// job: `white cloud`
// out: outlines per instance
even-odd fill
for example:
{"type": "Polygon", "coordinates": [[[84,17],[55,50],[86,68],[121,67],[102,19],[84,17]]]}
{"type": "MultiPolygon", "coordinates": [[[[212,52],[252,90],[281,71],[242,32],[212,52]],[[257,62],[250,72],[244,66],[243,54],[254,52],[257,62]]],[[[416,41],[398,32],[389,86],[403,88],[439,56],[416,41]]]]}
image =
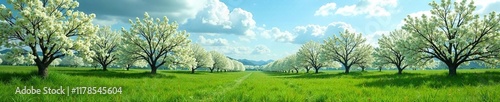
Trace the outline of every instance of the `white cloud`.
{"type": "Polygon", "coordinates": [[[265,38],[270,39],[268,38],[272,38],[276,41],[281,42],[292,42],[295,37],[293,34],[288,31],[282,31],[278,28],[274,27],[272,29],[268,30],[266,30],[262,31],[261,35],[265,38]]]}
{"type": "Polygon", "coordinates": [[[341,32],[345,30],[348,30],[352,32],[356,32],[356,30],[352,27],[353,26],[349,24],[344,22],[333,22],[329,24],[328,25],[326,28],[324,33],[327,34],[332,34],[341,32]]]}
{"type": "Polygon", "coordinates": [[[333,13],[336,7],[336,4],[332,2],[333,3],[328,3],[322,6],[317,10],[315,12],[314,16],[326,16],[333,15],[333,13]]]}
{"type": "Polygon", "coordinates": [[[324,35],[325,29],[326,31],[326,27],[323,26],[310,24],[310,25],[303,26],[299,26],[295,27],[294,31],[298,33],[308,33],[308,31],[311,35],[316,36],[320,36],[324,35]]]}
{"type": "Polygon", "coordinates": [[[101,19],[97,18],[93,19],[93,23],[101,26],[112,26],[118,23],[119,21],[120,23],[120,19],[117,17],[106,17],[105,19],[101,19]]]}
{"type": "Polygon", "coordinates": [[[218,25],[223,27],[221,28],[230,29],[231,29],[231,22],[229,16],[227,15],[231,13],[230,12],[225,4],[221,2],[212,0],[212,1],[209,2],[204,9],[207,9],[203,11],[201,11],[199,16],[197,16],[197,19],[201,19],[201,23],[205,24],[214,25],[218,25]]]}
{"type": "Polygon", "coordinates": [[[256,23],[251,12],[249,12],[240,8],[235,8],[231,10],[226,6],[226,4],[218,0],[163,0],[151,2],[146,2],[135,0],[126,0],[118,2],[115,1],[105,0],[91,1],[85,0],[79,1],[80,7],[76,9],[88,13],[95,13],[97,16],[93,23],[101,25],[113,25],[119,23],[128,23],[129,18],[133,20],[137,17],[142,18],[145,11],[153,17],[160,18],[166,15],[170,21],[177,21],[180,25],[180,29],[195,33],[212,33],[227,34],[242,35],[253,39],[255,35],[254,30],[256,23]]]}
{"type": "Polygon", "coordinates": [[[303,44],[311,40],[315,41],[319,41],[319,42],[333,34],[337,34],[342,31],[347,30],[349,30],[355,32],[357,31],[349,24],[344,22],[333,22],[325,26],[311,24],[303,26],[296,26],[293,30],[292,32],[287,31],[283,31],[278,28],[274,27],[272,28],[267,30],[263,28],[258,28],[260,32],[261,36],[267,39],[273,39],[278,42],[284,42],[288,43],[289,42],[299,44],[303,44]]]}
{"type": "Polygon", "coordinates": [[[202,36],[199,36],[198,43],[203,44],[201,45],[214,46],[225,46],[229,44],[227,40],[222,38],[208,39],[202,36]]]}
{"type": "Polygon", "coordinates": [[[251,53],[252,53],[252,49],[248,47],[236,46],[212,46],[207,48],[209,48],[209,49],[217,51],[222,53],[226,55],[247,55],[251,53]]]}
{"type": "Polygon", "coordinates": [[[351,5],[347,5],[338,9],[335,13],[335,14],[339,14],[345,16],[354,16],[363,14],[367,14],[367,17],[384,16],[389,16],[392,14],[387,10],[397,6],[397,0],[363,0],[359,2],[357,3],[359,4],[351,5]]]}
{"type": "Polygon", "coordinates": [[[170,20],[179,22],[180,23],[185,23],[189,19],[191,19],[195,17],[199,11],[201,11],[206,4],[208,0],[162,0],[151,2],[144,2],[137,0],[123,0],[118,2],[111,0],[98,0],[94,1],[86,0],[79,1],[79,7],[75,9],[88,13],[94,13],[97,15],[97,19],[103,20],[112,20],[116,19],[120,22],[124,23],[128,23],[128,19],[134,19],[138,17],[142,18],[144,13],[144,12],[148,12],[152,17],[160,17],[167,16],[170,20]],[[111,16],[117,18],[108,18],[111,16]]]}
{"type": "Polygon", "coordinates": [[[358,15],[362,13],[362,12],[357,10],[360,9],[355,6],[357,5],[346,5],[346,6],[339,8],[335,13],[335,14],[339,14],[345,16],[354,16],[358,15]]]}
{"type": "Polygon", "coordinates": [[[301,44],[303,44],[311,40],[320,42],[324,39],[340,32],[347,30],[354,32],[356,32],[356,31],[350,24],[343,22],[333,22],[325,26],[315,25],[312,24],[304,26],[299,26],[295,27],[294,32],[295,35],[296,33],[296,36],[294,40],[294,43],[301,44]]]}
{"type": "Polygon", "coordinates": [[[195,19],[191,19],[185,24],[181,25],[181,28],[185,28],[188,32],[203,33],[213,33],[230,34],[246,36],[252,38],[255,36],[254,28],[256,28],[256,23],[253,17],[252,13],[249,12],[240,8],[235,8],[230,12],[228,8],[224,3],[217,0],[209,0],[209,1],[203,10],[199,12],[195,19]]]}
{"type": "Polygon", "coordinates": [[[252,53],[253,54],[266,54],[271,53],[271,51],[267,46],[263,45],[257,45],[254,49],[252,53]]]}

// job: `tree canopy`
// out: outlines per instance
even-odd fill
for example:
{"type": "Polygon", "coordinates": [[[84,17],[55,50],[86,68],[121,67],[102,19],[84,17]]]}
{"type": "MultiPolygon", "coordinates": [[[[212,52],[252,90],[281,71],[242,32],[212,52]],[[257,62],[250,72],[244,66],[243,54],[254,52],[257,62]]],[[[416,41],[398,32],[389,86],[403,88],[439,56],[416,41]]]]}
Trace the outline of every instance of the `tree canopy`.
{"type": "Polygon", "coordinates": [[[440,4],[439,4],[434,1],[429,4],[432,8],[430,11],[432,15],[423,15],[420,17],[408,17],[403,20],[407,23],[402,28],[407,31],[412,39],[405,40],[406,43],[401,45],[405,46],[405,50],[404,54],[411,56],[410,59],[431,59],[436,58],[448,66],[450,76],[456,75],[456,70],[461,64],[473,61],[482,62],[491,66],[499,64],[500,46],[500,39],[498,31],[500,30],[500,14],[492,12],[482,17],[474,13],[476,6],[474,6],[474,1],[451,2],[451,0],[442,0],[440,4]],[[422,56],[412,56],[417,53],[425,54],[422,56]]]}
{"type": "Polygon", "coordinates": [[[77,1],[71,0],[8,0],[7,3],[13,6],[12,8],[8,8],[3,4],[0,5],[0,27],[0,40],[2,41],[0,44],[8,48],[28,47],[31,55],[38,68],[38,74],[43,77],[47,77],[48,75],[47,69],[51,62],[68,54],[72,54],[75,52],[82,53],[83,57],[87,58],[93,55],[89,48],[93,44],[90,40],[95,38],[95,32],[97,31],[97,27],[92,24],[92,21],[95,17],[94,13],[89,15],[84,13],[84,12],[73,10],[80,5],[77,1]],[[42,51],[41,55],[37,54],[42,51]]]}
{"type": "Polygon", "coordinates": [[[345,30],[344,32],[340,32],[339,36],[334,36],[333,38],[329,37],[328,39],[324,40],[324,44],[322,46],[323,49],[327,58],[340,63],[344,66],[345,70],[345,73],[349,73],[351,66],[363,64],[368,61],[364,58],[366,58],[371,56],[373,47],[370,45],[365,43],[366,39],[362,37],[361,33],[356,33],[345,30]]]}
{"type": "Polygon", "coordinates": [[[151,74],[156,74],[157,69],[161,66],[165,64],[169,61],[169,57],[171,57],[175,54],[182,54],[177,52],[190,43],[190,41],[188,38],[189,34],[184,31],[177,31],[178,25],[174,22],[170,24],[168,18],[165,16],[162,21],[158,18],[154,19],[150,17],[148,13],[144,13],[144,19],[136,18],[136,21],[129,20],[131,25],[129,31],[122,27],[123,37],[123,43],[128,45],[125,51],[128,55],[135,55],[144,60],[148,63],[151,69],[151,74]]]}

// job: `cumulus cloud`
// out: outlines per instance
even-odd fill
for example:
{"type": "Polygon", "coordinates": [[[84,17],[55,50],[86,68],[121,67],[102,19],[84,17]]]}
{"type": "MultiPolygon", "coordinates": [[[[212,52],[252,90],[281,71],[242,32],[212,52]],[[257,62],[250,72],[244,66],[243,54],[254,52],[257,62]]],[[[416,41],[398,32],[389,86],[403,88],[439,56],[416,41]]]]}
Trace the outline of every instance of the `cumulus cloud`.
{"type": "Polygon", "coordinates": [[[112,26],[122,21],[120,19],[119,17],[106,16],[103,20],[103,18],[95,18],[93,21],[93,23],[101,26],[112,26]]]}
{"type": "Polygon", "coordinates": [[[292,42],[294,38],[295,38],[293,34],[288,31],[282,31],[278,28],[274,27],[273,28],[269,30],[265,30],[260,34],[265,38],[273,38],[275,41],[280,42],[292,42]]]}
{"type": "MultiPolygon", "coordinates": [[[[137,17],[142,18],[144,13],[144,12],[148,12],[152,17],[160,17],[167,16],[170,20],[179,22],[180,23],[184,23],[188,20],[186,19],[195,18],[198,12],[202,10],[204,6],[207,2],[207,0],[153,0],[145,2],[140,0],[123,0],[119,1],[109,0],[83,0],[79,1],[80,6],[76,9],[88,13],[94,13],[98,16],[96,19],[102,20],[97,23],[107,20],[111,20],[113,22],[121,22],[128,23],[128,19],[134,19],[137,17]]],[[[109,22],[108,22],[108,24],[114,24],[109,22]]]]}
{"type": "Polygon", "coordinates": [[[203,11],[199,12],[195,19],[191,19],[185,24],[180,26],[190,32],[201,33],[215,33],[228,34],[241,35],[250,37],[254,37],[256,33],[252,30],[256,27],[256,23],[253,17],[252,13],[249,12],[240,8],[234,8],[233,10],[229,11],[228,7],[224,3],[217,0],[209,0],[203,11]]]}
{"type": "Polygon", "coordinates": [[[247,55],[251,53],[252,51],[252,49],[248,47],[240,46],[210,46],[212,47],[208,47],[208,49],[217,51],[222,53],[226,55],[247,55]]]}
{"type": "Polygon", "coordinates": [[[227,40],[222,38],[208,39],[202,36],[199,36],[198,43],[201,43],[202,45],[213,46],[224,46],[228,45],[228,41],[227,40]]]}
{"type": "Polygon", "coordinates": [[[295,27],[294,32],[297,35],[294,40],[294,43],[299,44],[303,44],[309,41],[316,41],[321,42],[322,40],[327,38],[342,31],[347,30],[354,32],[356,32],[354,28],[349,24],[344,22],[333,22],[325,26],[316,25],[312,25],[300,26],[295,27]]]}
{"type": "Polygon", "coordinates": [[[164,16],[168,17],[170,21],[176,21],[180,24],[179,28],[194,33],[213,33],[226,34],[243,35],[253,39],[256,33],[252,30],[256,27],[256,23],[251,12],[249,12],[240,8],[235,8],[231,10],[226,6],[226,4],[218,0],[154,0],[145,2],[140,0],[124,0],[120,1],[104,0],[91,1],[87,0],[79,1],[80,7],[76,9],[88,13],[95,13],[97,17],[94,22],[96,24],[110,26],[119,23],[128,23],[129,19],[135,20],[136,16],[142,19],[144,12],[148,12],[149,15],[156,18],[160,18],[164,16]]]}
{"type": "Polygon", "coordinates": [[[320,25],[311,24],[303,26],[296,26],[291,32],[289,31],[283,31],[278,28],[274,27],[270,29],[258,28],[262,37],[268,39],[273,39],[278,42],[292,43],[299,44],[303,44],[309,41],[316,41],[320,42],[324,39],[340,32],[347,30],[354,32],[356,32],[356,30],[350,24],[343,22],[333,22],[329,24],[324,26],[320,25]]]}
{"type": "Polygon", "coordinates": [[[253,54],[266,54],[271,53],[271,51],[267,46],[263,45],[257,45],[254,49],[252,53],[253,54]]]}
{"type": "Polygon", "coordinates": [[[357,4],[351,5],[347,5],[340,8],[335,12],[335,14],[339,14],[345,16],[354,16],[363,14],[367,14],[367,17],[384,16],[390,16],[391,14],[387,9],[393,8],[397,6],[397,0],[362,0],[357,4]]]}
{"type": "Polygon", "coordinates": [[[332,2],[333,3],[328,3],[322,6],[317,10],[315,12],[314,16],[326,16],[333,15],[333,13],[336,7],[336,4],[332,2]]]}

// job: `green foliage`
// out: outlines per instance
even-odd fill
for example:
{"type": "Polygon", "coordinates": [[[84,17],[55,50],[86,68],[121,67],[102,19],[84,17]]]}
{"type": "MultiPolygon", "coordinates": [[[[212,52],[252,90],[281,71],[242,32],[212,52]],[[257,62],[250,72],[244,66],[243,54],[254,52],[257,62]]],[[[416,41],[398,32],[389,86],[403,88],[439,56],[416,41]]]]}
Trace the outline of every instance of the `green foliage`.
{"type": "Polygon", "coordinates": [[[4,4],[0,4],[0,18],[3,22],[0,22],[0,46],[16,49],[29,48],[28,53],[30,54],[27,59],[36,64],[40,70],[39,76],[47,77],[47,72],[45,71],[51,62],[57,58],[60,58],[67,55],[72,55],[76,51],[83,55],[82,57],[88,60],[93,54],[93,52],[89,50],[89,46],[94,43],[89,39],[94,39],[96,31],[98,30],[97,27],[92,24],[92,20],[95,18],[96,14],[87,14],[74,9],[80,5],[77,1],[71,0],[8,0],[7,4],[12,6],[12,8],[7,8],[4,4]],[[38,52],[42,52],[44,54],[38,54],[38,52]]]}
{"type": "Polygon", "coordinates": [[[439,4],[434,1],[428,4],[432,7],[430,15],[423,15],[419,17],[408,17],[404,19],[406,24],[401,28],[408,32],[411,39],[406,39],[403,43],[396,45],[406,49],[404,49],[404,55],[410,57],[407,59],[437,59],[444,63],[448,66],[450,76],[456,75],[456,69],[461,65],[474,61],[481,62],[489,66],[497,66],[500,61],[498,56],[500,55],[500,39],[498,31],[500,31],[500,14],[495,13],[494,11],[482,17],[474,12],[476,8],[473,1],[464,0],[460,2],[451,2],[451,0],[442,0],[439,4]]]}
{"type": "Polygon", "coordinates": [[[374,60],[372,56],[373,51],[373,47],[370,45],[366,43],[366,39],[362,37],[362,34],[346,30],[342,32],[340,32],[339,36],[334,35],[334,36],[324,40],[324,44],[320,45],[327,59],[341,63],[345,69],[345,73],[349,73],[350,68],[354,66],[365,67],[369,67],[374,60]]]}
{"type": "Polygon", "coordinates": [[[178,25],[176,22],[170,23],[168,18],[164,15],[163,19],[157,18],[151,18],[146,11],[142,20],[137,17],[135,22],[129,19],[131,26],[128,31],[124,28],[122,28],[123,37],[122,41],[126,46],[122,47],[122,51],[127,55],[136,56],[140,59],[145,60],[149,65],[151,69],[151,73],[155,74],[157,69],[161,66],[171,66],[171,64],[176,64],[172,60],[179,56],[184,56],[178,54],[184,54],[185,49],[181,47],[187,47],[191,40],[188,39],[189,35],[186,31],[178,31],[178,25]]]}

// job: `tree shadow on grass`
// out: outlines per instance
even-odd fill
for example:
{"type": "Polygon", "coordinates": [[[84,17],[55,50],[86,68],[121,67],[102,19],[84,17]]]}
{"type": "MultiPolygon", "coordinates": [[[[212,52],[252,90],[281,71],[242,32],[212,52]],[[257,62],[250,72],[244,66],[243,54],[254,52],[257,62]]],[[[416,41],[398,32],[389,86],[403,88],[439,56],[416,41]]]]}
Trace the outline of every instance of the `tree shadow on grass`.
{"type": "Polygon", "coordinates": [[[0,72],[0,81],[4,83],[8,83],[15,79],[19,79],[21,81],[26,81],[34,77],[36,77],[38,72],[37,71],[33,71],[28,73],[24,72],[25,73],[21,72],[12,72],[14,73],[8,72],[0,72]]]}
{"type": "Polygon", "coordinates": [[[160,71],[164,73],[169,73],[182,74],[197,75],[202,75],[207,73],[208,72],[200,71],[195,71],[195,73],[193,73],[190,71],[185,70],[183,71],[160,71]]]}
{"type": "MultiPolygon", "coordinates": [[[[73,69],[57,69],[59,70],[55,70],[49,71],[49,75],[48,77],[49,79],[55,76],[52,75],[55,74],[63,74],[71,76],[78,76],[91,77],[112,78],[126,78],[130,79],[139,78],[164,78],[168,79],[175,78],[177,77],[173,75],[166,75],[162,73],[152,74],[149,72],[139,72],[119,71],[108,71],[89,69],[91,70],[73,69]]],[[[4,83],[9,83],[13,80],[18,80],[23,82],[38,77],[38,71],[33,71],[29,72],[0,72],[0,81],[4,83]]]]}
{"type": "Polygon", "coordinates": [[[390,74],[384,74],[386,73],[382,74],[368,75],[362,75],[354,77],[356,78],[371,79],[389,78],[399,78],[412,77],[421,76],[425,74],[417,73],[404,73],[404,72],[401,74],[396,74],[398,73],[390,74]]]}
{"type": "Polygon", "coordinates": [[[340,73],[317,73],[305,74],[296,76],[286,77],[287,78],[299,78],[312,79],[316,79],[333,78],[350,77],[358,77],[364,74],[362,73],[364,72],[351,72],[347,74],[343,72],[338,72],[340,73]]]}
{"type": "Polygon", "coordinates": [[[263,72],[266,74],[270,76],[280,77],[287,78],[291,78],[308,79],[322,79],[326,78],[343,77],[357,77],[361,76],[365,73],[368,73],[366,72],[351,72],[347,74],[342,72],[336,73],[327,73],[323,72],[315,73],[290,73],[272,72],[263,72]]]}
{"type": "Polygon", "coordinates": [[[426,86],[432,88],[456,87],[469,86],[492,85],[498,85],[500,82],[500,72],[496,72],[486,71],[488,72],[474,73],[458,73],[458,76],[448,76],[447,74],[429,75],[408,75],[404,76],[394,75],[389,75],[381,77],[377,80],[372,81],[368,81],[357,85],[357,86],[372,87],[380,87],[382,88],[391,86],[400,87],[417,87],[426,86]]]}
{"type": "Polygon", "coordinates": [[[151,72],[134,72],[116,71],[111,71],[93,70],[60,70],[56,72],[73,76],[91,76],[95,77],[112,78],[173,78],[177,77],[173,75],[165,75],[160,73],[154,74],[149,73],[151,72]]]}
{"type": "Polygon", "coordinates": [[[263,71],[263,73],[267,74],[269,76],[283,77],[288,76],[294,76],[303,74],[305,73],[291,73],[277,72],[263,71]]]}

